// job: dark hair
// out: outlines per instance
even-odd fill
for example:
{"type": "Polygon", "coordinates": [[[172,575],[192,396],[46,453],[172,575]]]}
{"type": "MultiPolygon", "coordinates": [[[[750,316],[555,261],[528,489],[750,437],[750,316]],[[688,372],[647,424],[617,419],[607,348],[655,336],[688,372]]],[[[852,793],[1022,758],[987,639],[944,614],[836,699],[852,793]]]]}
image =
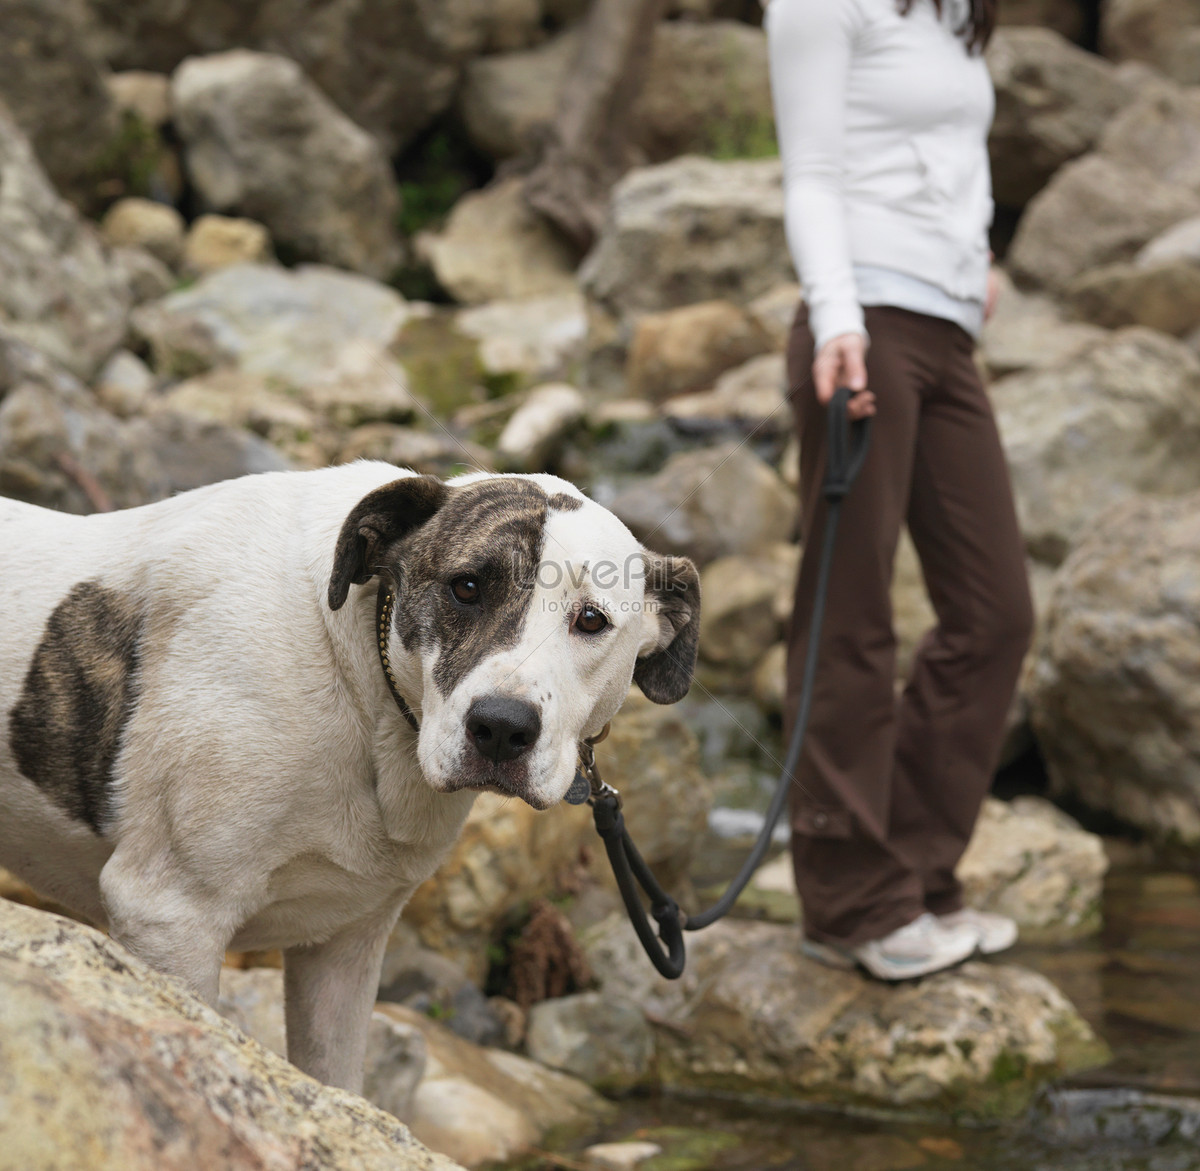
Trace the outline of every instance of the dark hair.
{"type": "MultiPolygon", "coordinates": [[[[970,14],[961,27],[956,31],[964,40],[970,52],[981,51],[986,45],[996,25],[996,20],[998,0],[970,0],[970,14]]],[[[899,11],[905,16],[910,12],[916,0],[898,0],[899,11]]],[[[940,16],[943,8],[943,0],[932,0],[940,16]]]]}

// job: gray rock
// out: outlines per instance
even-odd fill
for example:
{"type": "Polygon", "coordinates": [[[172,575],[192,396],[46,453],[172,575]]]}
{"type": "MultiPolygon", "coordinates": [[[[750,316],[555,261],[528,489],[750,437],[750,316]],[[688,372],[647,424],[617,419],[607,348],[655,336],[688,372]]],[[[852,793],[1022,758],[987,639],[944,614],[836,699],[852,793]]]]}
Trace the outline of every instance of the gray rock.
{"type": "Polygon", "coordinates": [[[395,230],[399,194],[387,159],[375,141],[340,112],[303,74],[295,62],[273,55],[238,50],[186,61],[172,77],[172,98],[176,127],[183,142],[191,179],[207,209],[247,216],[264,223],[279,246],[288,248],[298,259],[325,261],[381,278],[391,273],[400,256],[395,230]]]}
{"type": "Polygon", "coordinates": [[[314,408],[337,415],[342,425],[408,417],[414,408],[403,369],[386,350],[413,311],[395,291],[366,278],[316,265],[287,270],[275,266],[237,265],[217,271],[157,302],[138,307],[131,320],[136,331],[151,347],[158,373],[186,377],[222,364],[303,391],[314,408]]]}
{"type": "Polygon", "coordinates": [[[1200,193],[1200,89],[1157,84],[1145,87],[1134,100],[1113,119],[1100,141],[1100,151],[1107,157],[1129,167],[1140,168],[1153,174],[1157,180],[1187,188],[1194,193],[1200,193]]]}
{"type": "Polygon", "coordinates": [[[151,397],[155,389],[155,380],[153,374],[142,360],[128,350],[117,350],[105,364],[94,381],[93,391],[98,401],[105,409],[121,418],[127,418],[143,413],[150,404],[151,397]]]}
{"type": "Polygon", "coordinates": [[[177,267],[182,257],[185,228],[184,220],[178,211],[169,205],[141,198],[131,197],[119,200],[109,208],[100,224],[101,236],[110,247],[137,247],[145,250],[169,267],[177,267]]]}
{"type": "Polygon", "coordinates": [[[284,454],[255,436],[238,429],[172,412],[162,412],[131,424],[147,449],[153,452],[167,479],[170,494],[245,475],[285,470],[292,466],[284,454]]]}
{"type": "Polygon", "coordinates": [[[457,201],[442,232],[422,234],[417,248],[431,266],[441,286],[461,303],[475,305],[491,301],[553,296],[570,297],[576,290],[574,275],[577,260],[573,251],[551,226],[524,204],[522,179],[506,178],[483,190],[470,192],[457,201]]]}
{"type": "Polygon", "coordinates": [[[748,304],[750,315],[764,328],[771,339],[773,348],[781,353],[786,350],[787,343],[802,295],[801,286],[790,281],[777,285],[748,304]]]}
{"type": "Polygon", "coordinates": [[[721,162],[695,157],[687,157],[630,172],[614,189],[608,220],[596,245],[579,272],[585,291],[617,319],[707,300],[726,299],[742,305],[794,277],[784,235],[782,179],[779,160],[721,162]]]}
{"type": "Polygon", "coordinates": [[[1161,838],[1200,846],[1200,611],[1200,494],[1170,499],[1130,499],[1102,516],[1059,571],[1035,665],[1025,686],[1033,725],[1056,791],[1075,795],[1161,838]]]}
{"type": "Polygon", "coordinates": [[[1007,915],[1017,921],[1024,941],[1063,941],[1092,934],[1100,930],[1103,883],[1108,864],[1101,838],[1082,829],[1073,819],[1044,799],[1028,796],[1006,803],[989,798],[985,803],[967,851],[956,868],[968,906],[1007,915]]]}
{"type": "Polygon", "coordinates": [[[786,373],[784,354],[770,353],[757,356],[719,376],[711,391],[675,396],[663,404],[662,410],[667,417],[680,420],[701,419],[733,422],[757,437],[786,434],[792,428],[792,413],[785,397],[786,373]]]}
{"type": "Polygon", "coordinates": [[[1118,60],[1132,59],[1149,62],[1165,73],[1186,84],[1200,83],[1200,16],[1200,4],[1195,0],[1107,0],[1101,10],[1101,41],[1105,54],[1118,60]]]}
{"type": "Polygon", "coordinates": [[[1040,1084],[1067,1071],[1094,1066],[1108,1058],[1105,1048],[1067,1000],[1044,977],[1018,967],[974,963],[910,984],[886,985],[851,972],[832,970],[802,956],[795,927],[727,920],[689,937],[689,970],[673,983],[658,977],[638,954],[639,946],[628,923],[617,917],[598,926],[589,938],[588,957],[606,995],[633,997],[654,1018],[658,1073],[665,1088],[738,1090],[755,1096],[878,1107],[931,1108],[984,1116],[1020,1114],[1040,1084]]]}
{"type": "Polygon", "coordinates": [[[1013,375],[993,385],[992,395],[1011,472],[1021,527],[1031,556],[1054,566],[1088,531],[1104,507],[1143,492],[1179,494],[1200,488],[1200,462],[1194,458],[1200,439],[1200,364],[1185,346],[1152,330],[1132,328],[1116,332],[1081,358],[1059,367],[1013,375]]]}
{"type": "Polygon", "coordinates": [[[494,471],[494,459],[490,451],[475,443],[459,438],[447,430],[420,431],[413,428],[376,422],[352,430],[335,452],[332,462],[345,463],[360,459],[379,459],[420,472],[445,478],[473,470],[494,471]]]}
{"type": "Polygon", "coordinates": [[[1128,325],[1140,325],[1178,336],[1188,335],[1200,321],[1200,264],[1190,260],[1168,260],[1148,263],[1140,260],[1136,263],[1123,262],[1106,265],[1086,271],[1074,280],[1065,292],[1068,303],[1082,319],[1110,329],[1128,325]]]}
{"type": "Polygon", "coordinates": [[[163,297],[173,289],[176,283],[175,278],[166,265],[142,248],[126,247],[112,248],[109,257],[111,270],[115,279],[127,288],[130,301],[133,307],[163,297]]]}
{"type": "Polygon", "coordinates": [[[530,1057],[542,1064],[571,1074],[595,1086],[611,1090],[628,1089],[644,1081],[649,1073],[654,1054],[653,1030],[639,1006],[620,997],[590,992],[537,1003],[530,1011],[526,1045],[530,1057]]]}
{"type": "Polygon", "coordinates": [[[542,297],[494,301],[459,311],[454,318],[459,333],[478,342],[479,361],[488,375],[515,376],[528,381],[571,381],[582,358],[587,332],[586,308],[582,296],[573,288],[569,292],[542,297]]]}
{"type": "Polygon", "coordinates": [[[700,654],[707,661],[716,665],[742,670],[752,668],[783,635],[783,622],[789,610],[799,559],[799,550],[795,545],[781,544],[752,555],[719,558],[705,567],[701,579],[702,597],[700,654]]]}
{"type": "Polygon", "coordinates": [[[82,378],[88,378],[123,339],[130,303],[128,285],[110,269],[96,233],[54,191],[35,158],[29,143],[5,109],[0,104],[0,274],[0,314],[10,330],[82,378]]]}
{"type": "Polygon", "coordinates": [[[1140,267],[1151,266],[1166,262],[1187,262],[1200,264],[1200,215],[1178,223],[1150,241],[1136,256],[1134,263],[1140,267]]]}
{"type": "Polygon", "coordinates": [[[118,120],[105,81],[106,69],[87,32],[87,5],[77,0],[1,0],[0,7],[0,97],[31,142],[38,160],[58,188],[78,202],[92,199],[103,155],[112,148],[118,120]]]}
{"type": "Polygon", "coordinates": [[[1021,208],[1043,187],[1060,166],[1092,148],[1115,113],[1132,95],[1111,64],[1079,48],[1049,28],[998,28],[987,49],[987,61],[996,91],[996,113],[989,137],[995,198],[1000,203],[1021,208]]]}
{"type": "Polygon", "coordinates": [[[1083,6],[1080,0],[1007,0],[998,10],[998,21],[1001,26],[1036,26],[1049,28],[1069,39],[1078,40],[1084,32],[1084,17],[1083,6]]]}
{"type": "Polygon", "coordinates": [[[36,1170],[66,1167],[120,1167],[135,1171],[190,1171],[200,1165],[243,1171],[268,1167],[289,1171],[307,1167],[369,1171],[461,1171],[458,1164],[421,1146],[404,1125],[354,1094],[321,1086],[251,1039],[171,979],[154,972],[97,931],[62,918],[0,900],[0,1139],[8,1165],[36,1170]]]}
{"type": "Polygon", "coordinates": [[[1062,294],[1081,273],[1102,264],[1132,258],[1144,244],[1171,226],[1198,213],[1200,198],[1193,190],[1102,154],[1094,153],[1064,165],[1045,188],[1028,204],[1007,259],[1016,279],[1062,294]]]}
{"type": "Polygon", "coordinates": [[[772,469],[743,445],[728,445],[671,456],[660,473],[620,493],[610,507],[644,543],[660,552],[685,554],[703,565],[721,556],[747,552],[764,543],[790,540],[797,508],[794,496],[772,469]]]}

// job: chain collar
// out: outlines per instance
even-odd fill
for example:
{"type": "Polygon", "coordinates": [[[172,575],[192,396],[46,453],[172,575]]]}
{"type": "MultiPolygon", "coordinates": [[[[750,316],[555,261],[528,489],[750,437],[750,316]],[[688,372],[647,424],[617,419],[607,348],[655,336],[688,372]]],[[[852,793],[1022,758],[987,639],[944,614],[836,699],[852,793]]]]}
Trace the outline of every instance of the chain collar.
{"type": "Polygon", "coordinates": [[[400,692],[390,661],[388,649],[388,639],[395,600],[394,590],[388,584],[381,582],[377,596],[376,621],[378,654],[385,678],[393,698],[405,719],[415,731],[419,732],[419,725],[409,705],[400,692]]]}

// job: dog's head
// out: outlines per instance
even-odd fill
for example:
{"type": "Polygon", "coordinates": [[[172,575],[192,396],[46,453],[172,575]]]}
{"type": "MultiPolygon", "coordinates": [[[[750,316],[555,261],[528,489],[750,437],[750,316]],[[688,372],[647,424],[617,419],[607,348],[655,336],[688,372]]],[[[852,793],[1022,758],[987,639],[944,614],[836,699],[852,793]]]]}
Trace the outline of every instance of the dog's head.
{"type": "Polygon", "coordinates": [[[488,789],[521,798],[539,810],[561,800],[573,779],[579,739],[598,732],[619,708],[633,679],[655,703],[675,703],[689,690],[699,633],[699,580],[690,560],[649,554],[614,515],[554,476],[478,475],[445,482],[426,476],[405,476],[370,493],[351,511],[340,532],[329,589],[329,605],[336,610],[345,602],[352,584],[364,584],[379,573],[392,581],[397,597],[388,645],[392,664],[406,698],[420,714],[419,758],[425,777],[435,790],[488,789]]]}

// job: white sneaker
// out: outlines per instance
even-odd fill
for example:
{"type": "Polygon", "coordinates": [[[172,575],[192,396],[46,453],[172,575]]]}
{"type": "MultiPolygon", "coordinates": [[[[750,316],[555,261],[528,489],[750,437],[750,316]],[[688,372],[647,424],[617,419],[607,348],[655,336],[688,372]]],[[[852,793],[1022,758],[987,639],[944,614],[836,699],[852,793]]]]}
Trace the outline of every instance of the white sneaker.
{"type": "Polygon", "coordinates": [[[973,928],[965,926],[946,926],[927,911],[910,923],[877,940],[845,948],[804,939],[801,950],[812,958],[835,967],[847,968],[857,963],[878,979],[888,981],[912,979],[954,966],[974,954],[979,942],[979,935],[973,928]]]}
{"type": "Polygon", "coordinates": [[[1018,927],[1013,919],[999,914],[967,908],[937,917],[940,924],[946,928],[964,927],[974,930],[978,937],[978,951],[984,955],[991,955],[1008,949],[1016,943],[1018,936],[1018,927]]]}

